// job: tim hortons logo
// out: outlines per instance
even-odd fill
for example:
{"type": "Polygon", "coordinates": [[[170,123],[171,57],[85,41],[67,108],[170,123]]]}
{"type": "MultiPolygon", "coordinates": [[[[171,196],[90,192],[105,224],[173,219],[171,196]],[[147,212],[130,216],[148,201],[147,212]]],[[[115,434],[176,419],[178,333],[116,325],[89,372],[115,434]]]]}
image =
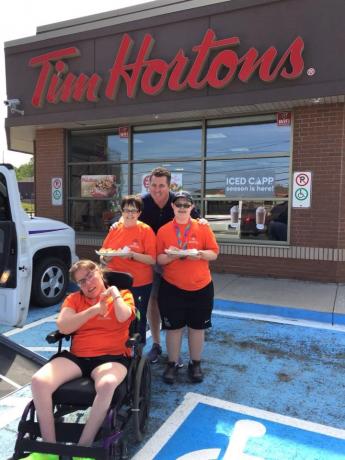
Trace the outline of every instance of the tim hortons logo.
{"type": "Polygon", "coordinates": [[[304,44],[303,40],[299,35],[279,58],[277,48],[270,46],[261,56],[257,49],[252,46],[242,57],[233,49],[240,45],[240,37],[233,37],[217,40],[214,30],[208,28],[200,44],[191,48],[195,55],[194,60],[187,57],[183,49],[179,49],[170,63],[162,59],[151,59],[150,55],[155,42],[151,34],[145,34],[136,57],[131,56],[133,41],[127,33],[123,37],[107,80],[96,73],[89,75],[82,73],[77,74],[70,72],[66,61],[80,56],[79,50],[75,47],[64,48],[34,57],[29,62],[30,67],[39,67],[40,71],[32,98],[32,106],[42,107],[45,102],[56,104],[77,101],[97,102],[103,90],[106,98],[114,101],[122,83],[129,98],[135,98],[139,88],[144,93],[150,96],[159,95],[166,87],[171,91],[182,91],[189,88],[199,90],[207,86],[217,89],[225,88],[236,78],[246,84],[256,73],[262,82],[272,82],[279,77],[288,80],[296,79],[302,74],[304,66],[303,54],[304,44]]]}

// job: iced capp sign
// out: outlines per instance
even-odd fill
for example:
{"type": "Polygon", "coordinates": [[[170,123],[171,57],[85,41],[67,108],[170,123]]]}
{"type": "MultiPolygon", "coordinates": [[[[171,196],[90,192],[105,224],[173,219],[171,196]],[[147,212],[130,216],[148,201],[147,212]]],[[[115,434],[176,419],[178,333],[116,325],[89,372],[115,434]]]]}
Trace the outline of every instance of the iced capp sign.
{"type": "Polygon", "coordinates": [[[261,172],[253,171],[248,171],[239,173],[235,173],[225,177],[225,195],[235,198],[244,198],[248,197],[265,198],[274,196],[275,180],[275,172],[266,170],[261,172]]]}

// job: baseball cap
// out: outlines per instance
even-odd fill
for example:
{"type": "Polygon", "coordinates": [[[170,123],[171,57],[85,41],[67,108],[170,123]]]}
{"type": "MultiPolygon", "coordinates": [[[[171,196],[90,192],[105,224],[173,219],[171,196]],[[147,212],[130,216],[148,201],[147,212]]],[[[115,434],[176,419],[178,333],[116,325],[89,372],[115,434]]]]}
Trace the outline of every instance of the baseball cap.
{"type": "Polygon", "coordinates": [[[172,199],[173,204],[177,199],[182,198],[186,199],[187,200],[192,204],[194,203],[193,199],[190,193],[186,191],[180,191],[176,192],[172,199]]]}

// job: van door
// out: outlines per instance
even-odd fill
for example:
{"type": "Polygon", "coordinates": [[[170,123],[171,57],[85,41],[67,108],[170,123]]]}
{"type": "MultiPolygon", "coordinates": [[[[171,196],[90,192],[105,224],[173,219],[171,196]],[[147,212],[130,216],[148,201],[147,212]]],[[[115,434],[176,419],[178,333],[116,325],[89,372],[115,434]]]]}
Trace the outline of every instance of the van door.
{"type": "Polygon", "coordinates": [[[11,326],[23,326],[27,316],[29,305],[31,285],[31,262],[28,251],[28,240],[25,228],[20,222],[15,222],[15,217],[12,221],[12,216],[17,216],[19,212],[12,212],[8,191],[8,186],[5,175],[0,172],[0,324],[11,326]]]}

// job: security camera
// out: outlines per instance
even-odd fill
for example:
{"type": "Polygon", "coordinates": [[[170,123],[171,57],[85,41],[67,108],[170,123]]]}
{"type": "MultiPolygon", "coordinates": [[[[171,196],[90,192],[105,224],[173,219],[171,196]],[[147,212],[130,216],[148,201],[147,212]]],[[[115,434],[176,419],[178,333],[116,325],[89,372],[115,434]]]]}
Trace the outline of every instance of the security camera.
{"type": "Polygon", "coordinates": [[[7,106],[11,109],[11,108],[15,108],[20,105],[20,100],[18,99],[7,99],[9,100],[5,100],[4,103],[7,106]]]}
{"type": "Polygon", "coordinates": [[[17,105],[18,107],[21,103],[22,102],[18,99],[7,99],[9,100],[5,100],[4,103],[9,109],[11,113],[18,113],[22,115],[24,115],[24,111],[22,110],[17,109],[17,105]]]}

